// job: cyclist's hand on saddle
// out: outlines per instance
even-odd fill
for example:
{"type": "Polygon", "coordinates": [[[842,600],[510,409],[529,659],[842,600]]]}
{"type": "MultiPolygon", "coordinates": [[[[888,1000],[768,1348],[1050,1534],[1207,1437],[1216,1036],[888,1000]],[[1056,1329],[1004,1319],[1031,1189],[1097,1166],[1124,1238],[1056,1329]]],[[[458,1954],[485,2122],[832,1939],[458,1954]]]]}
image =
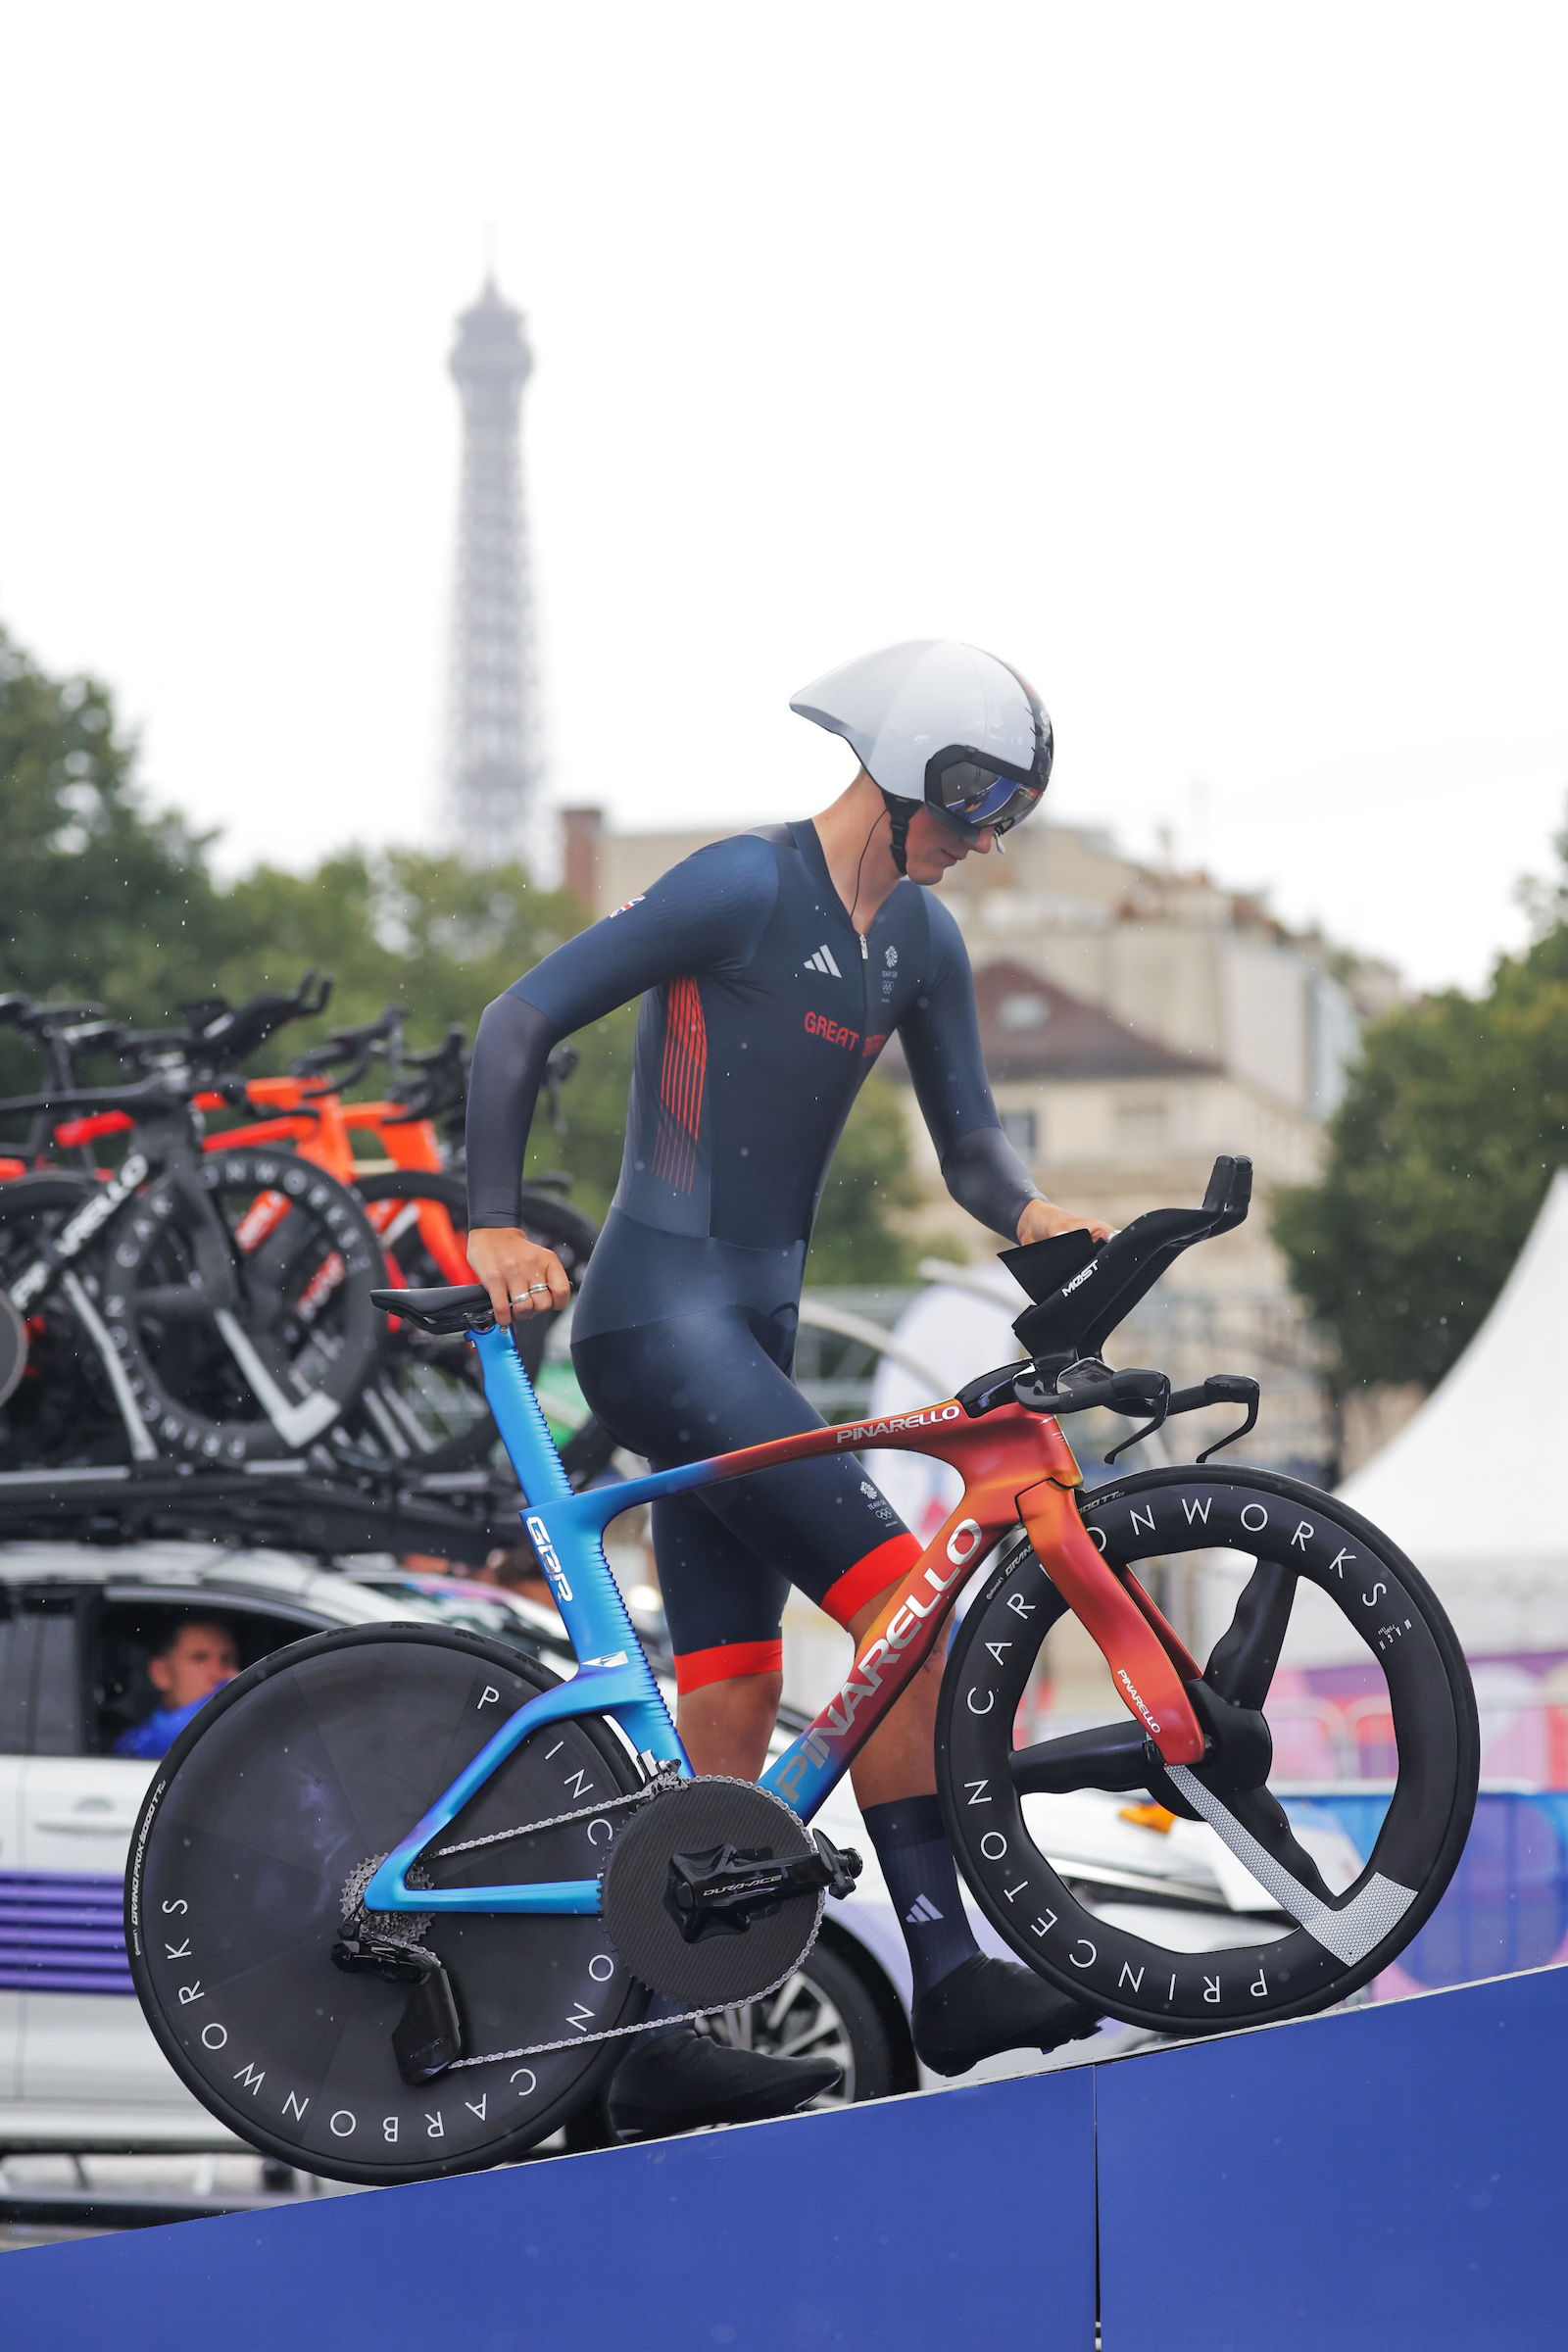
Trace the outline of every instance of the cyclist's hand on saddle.
{"type": "Polygon", "coordinates": [[[1036,1199],[1027,1203],[1020,1217],[1017,1230],[1019,1245],[1025,1245],[1065,1232],[1086,1229],[1097,1243],[1108,1240],[1117,1229],[1107,1222],[1073,1212],[1042,1199],[1036,1199]]]}
{"type": "Polygon", "coordinates": [[[488,1293],[499,1324],[504,1326],[547,1310],[564,1308],[570,1297],[569,1282],[556,1253],[531,1242],[520,1230],[508,1228],[481,1228],[468,1231],[466,1246],[469,1268],[488,1293]]]}

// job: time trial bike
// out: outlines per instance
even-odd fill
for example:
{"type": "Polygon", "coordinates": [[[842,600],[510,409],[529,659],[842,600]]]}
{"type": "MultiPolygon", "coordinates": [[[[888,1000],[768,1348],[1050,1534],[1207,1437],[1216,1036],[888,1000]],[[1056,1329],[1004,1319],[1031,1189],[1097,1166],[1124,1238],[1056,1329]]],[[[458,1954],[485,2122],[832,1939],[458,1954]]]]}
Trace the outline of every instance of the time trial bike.
{"type": "Polygon", "coordinates": [[[564,2123],[597,2091],[657,1992],[693,2017],[751,2002],[788,1985],[815,1937],[827,1895],[848,1893],[858,1867],[808,1824],[968,1596],[942,1682],[935,1766],[946,1828],[978,1905],[1014,1952],[1094,2010],[1162,2034],[1195,2034],[1300,2016],[1346,1998],[1394,1959],[1433,1911],[1461,1854],[1478,1788],[1478,1719],[1462,1653],[1437,1598],[1394,1542],[1327,1494],[1260,1469],[1195,1464],[1117,1477],[1087,1494],[1060,1420],[1094,1405],[1158,1422],[1226,1401],[1256,1417],[1256,1384],[1222,1376],[1173,1394],[1163,1373],[1109,1370],[1101,1351],[1109,1333],[1183,1248],[1237,1224],[1250,1199],[1250,1163],[1221,1159],[1201,1209],[1152,1211],[1098,1247],[1081,1231],[1003,1253],[1032,1301],[1014,1324],[1027,1356],[920,1410],[789,1437],[573,1494],[514,1345],[479,1287],[379,1294],[383,1307],[472,1338],[489,1400],[528,1500],[522,1518],[580,1661],[565,1682],[484,1639],[419,1625],[369,1626],[309,1640],[262,1660],[211,1700],[154,1774],[133,1838],[124,1911],[132,1975],[151,2027],[183,2082],[224,2124],[274,2158],[367,2183],[433,2177],[516,2156],[564,2123]],[[757,1784],[694,1776],[604,1557],[604,1528],[633,1505],[815,1456],[868,1447],[924,1451],[956,1467],[964,1492],[860,1643],[840,1690],[757,1784]],[[1386,1686],[1398,1770],[1374,1850],[1351,1885],[1329,1886],[1270,1788],[1269,1694],[1298,1593],[1309,1586],[1336,1610],[1386,1686]],[[1180,1817],[1208,1825],[1260,1889],[1242,1943],[1197,1950],[1177,1913],[1169,1940],[1088,1893],[1052,1855],[1052,1802],[1081,1788],[1143,1791],[1180,1817]],[[1048,1630],[1072,1611],[1103,1652],[1123,1712],[1116,1722],[1016,1747],[1017,1706],[1048,1630]],[[1201,1665],[1170,1628],[1134,1569],[1197,1549],[1240,1567],[1233,1617],[1201,1665]]]}

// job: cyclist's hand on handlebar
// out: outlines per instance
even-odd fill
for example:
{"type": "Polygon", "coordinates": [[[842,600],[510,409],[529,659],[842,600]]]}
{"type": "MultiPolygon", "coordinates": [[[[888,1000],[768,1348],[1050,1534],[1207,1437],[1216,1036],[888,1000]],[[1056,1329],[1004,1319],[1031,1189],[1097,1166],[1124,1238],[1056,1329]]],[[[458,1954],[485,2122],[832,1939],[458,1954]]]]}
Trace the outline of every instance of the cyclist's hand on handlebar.
{"type": "Polygon", "coordinates": [[[1072,1212],[1043,1199],[1035,1199],[1027,1203],[1020,1217],[1017,1230],[1019,1245],[1025,1245],[1070,1231],[1086,1229],[1097,1243],[1108,1240],[1117,1229],[1107,1222],[1072,1212]]]}
{"type": "Polygon", "coordinates": [[[556,1253],[531,1242],[522,1231],[512,1228],[479,1228],[468,1231],[466,1246],[469,1267],[488,1292],[498,1324],[505,1325],[544,1311],[564,1308],[570,1297],[569,1282],[556,1253]]]}

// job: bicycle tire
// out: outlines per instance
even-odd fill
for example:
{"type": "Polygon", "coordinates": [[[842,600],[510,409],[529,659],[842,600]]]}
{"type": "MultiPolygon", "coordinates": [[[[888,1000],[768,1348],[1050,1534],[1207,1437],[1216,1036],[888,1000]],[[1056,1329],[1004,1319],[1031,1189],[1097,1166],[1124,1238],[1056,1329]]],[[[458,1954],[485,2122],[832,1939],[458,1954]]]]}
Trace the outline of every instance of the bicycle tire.
{"type": "MultiPolygon", "coordinates": [[[[125,1894],[125,1934],[133,1981],[151,2029],[179,2078],[215,2117],[268,2156],[330,2178],[372,2184],[442,2177],[519,2157],[590,2099],[627,2047],[624,2039],[577,2045],[520,2062],[456,2068],[416,2088],[402,2082],[390,2044],[409,1988],[338,1970],[331,1961],[349,1876],[395,1845],[512,1710],[559,1679],[513,1647],[453,1629],[390,1623],[314,1637],[270,1655],[217,1694],[172,1748],[155,1775],[133,1833],[125,1894]]],[[[418,1939],[448,1967],[463,2023],[465,2056],[640,2022],[649,1996],[618,1959],[599,1918],[440,1914],[418,1939]]],[[[443,1836],[450,1842],[635,1791],[641,1779],[617,1734],[600,1718],[570,1718],[527,1739],[443,1836]]],[[[429,1865],[433,1886],[596,1877],[626,1812],[615,1812],[429,1865]]]]}
{"type": "MultiPolygon", "coordinates": [[[[355,1440],[432,1473],[468,1468],[487,1460],[500,1441],[484,1397],[478,1359],[464,1339],[426,1335],[409,1324],[390,1329],[387,1352],[360,1400],[355,1415],[355,1440]]],[[[556,1250],[575,1294],[599,1234],[591,1221],[565,1203],[523,1188],[519,1227],[532,1242],[556,1250]]],[[[383,1203],[430,1200],[446,1210],[461,1248],[466,1237],[466,1194],[462,1179],[441,1171],[399,1169],[360,1177],[355,1187],[372,1216],[383,1203]]],[[[438,1287],[458,1278],[432,1255],[416,1222],[399,1222],[380,1235],[380,1248],[398,1281],[413,1287],[438,1287]]],[[[518,1352],[531,1380],[538,1375],[556,1312],[523,1318],[515,1325],[518,1352]]],[[[573,1434],[565,1449],[569,1471],[598,1470],[614,1446],[606,1434],[601,1459],[592,1446],[600,1425],[591,1422],[573,1434]]]]}
{"type": "MultiPolygon", "coordinates": [[[[1085,1526],[1113,1568],[1197,1549],[1232,1548],[1256,1562],[1229,1627],[1211,1652],[1203,1681],[1232,1703],[1262,1711],[1299,1579],[1306,1579],[1340,1607],[1385,1674],[1400,1764],[1393,1797],[1371,1856],[1350,1886],[1318,1901],[1313,1927],[1288,1924],[1267,1941],[1187,1951],[1134,1934],[1091,1908],[1042,1850],[1023,1807],[1043,1786],[1134,1788],[1138,1779],[1069,1777],[1078,1767],[1057,1742],[1012,1749],[1014,1713],[1043,1639],[1067,1606],[1025,1542],[995,1567],[954,1640],[938,1707],[938,1783],[948,1834],[979,1905],[1012,1949],[1052,1983],[1101,2012],[1151,2031],[1194,2034],[1309,2014],[1347,1998],[1391,1963],[1429,1918],[1457,1865],[1475,1807],[1481,1743],[1473,1690],[1456,1637],[1430,1587],[1393,1542],[1347,1506],[1309,1486],[1257,1469],[1190,1466],[1132,1475],[1078,1497],[1085,1526]]],[[[1155,1757],[1143,1759],[1142,1786],[1174,1812],[1200,1818],[1155,1757]]],[[[1262,1859],[1310,1894],[1314,1867],[1291,1839],[1262,1859]]],[[[1211,1804],[1213,1766],[1202,1764],[1193,1778],[1211,1804]]],[[[1233,1813],[1250,1809],[1246,1797],[1224,1799],[1233,1813]]]]}
{"type": "MultiPolygon", "coordinates": [[[[107,1373],[94,1344],[62,1298],[47,1295],[25,1316],[26,1359],[15,1388],[0,1409],[0,1470],[119,1465],[126,1459],[129,1439],[107,1373]]],[[[6,1290],[35,1260],[39,1246],[92,1197],[95,1179],[61,1169],[26,1173],[0,1183],[0,1290],[6,1290]]]]}
{"type": "Polygon", "coordinates": [[[240,1342],[225,1341],[214,1316],[164,1315],[147,1300],[175,1295],[195,1268],[195,1248],[177,1216],[158,1213],[160,1200],[178,1200],[181,1171],[156,1172],[136,1209],[110,1228],[113,1252],[102,1259],[105,1320],[161,1452],[231,1466],[305,1451],[359,1396],[384,1347],[384,1323],[369,1298],[382,1273],[374,1234],[356,1195],[320,1169],[286,1151],[244,1149],[204,1153],[192,1176],[226,1234],[238,1285],[240,1342]],[[241,1342],[251,1349],[282,1411],[296,1412],[301,1426],[292,1434],[257,1406],[256,1374],[242,1367],[233,1350],[241,1342]],[[245,1227],[268,1201],[286,1204],[282,1215],[251,1243],[245,1227]]]}

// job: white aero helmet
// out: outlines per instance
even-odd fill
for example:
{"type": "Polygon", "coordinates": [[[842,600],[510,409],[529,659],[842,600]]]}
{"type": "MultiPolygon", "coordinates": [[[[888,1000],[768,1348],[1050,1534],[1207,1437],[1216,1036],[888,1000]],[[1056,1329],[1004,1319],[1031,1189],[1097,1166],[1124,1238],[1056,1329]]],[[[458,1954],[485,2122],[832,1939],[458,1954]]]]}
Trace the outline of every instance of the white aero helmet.
{"type": "MultiPolygon", "coordinates": [[[[988,827],[1000,835],[1033,811],[1049,784],[1054,753],[1052,722],[1033,687],[1011,666],[975,647],[953,640],[917,640],[884,649],[820,677],[791,698],[792,710],[846,738],[889,802],[924,803],[953,829],[970,840],[988,827]]],[[[899,864],[910,808],[895,815],[895,852],[899,864]]]]}

